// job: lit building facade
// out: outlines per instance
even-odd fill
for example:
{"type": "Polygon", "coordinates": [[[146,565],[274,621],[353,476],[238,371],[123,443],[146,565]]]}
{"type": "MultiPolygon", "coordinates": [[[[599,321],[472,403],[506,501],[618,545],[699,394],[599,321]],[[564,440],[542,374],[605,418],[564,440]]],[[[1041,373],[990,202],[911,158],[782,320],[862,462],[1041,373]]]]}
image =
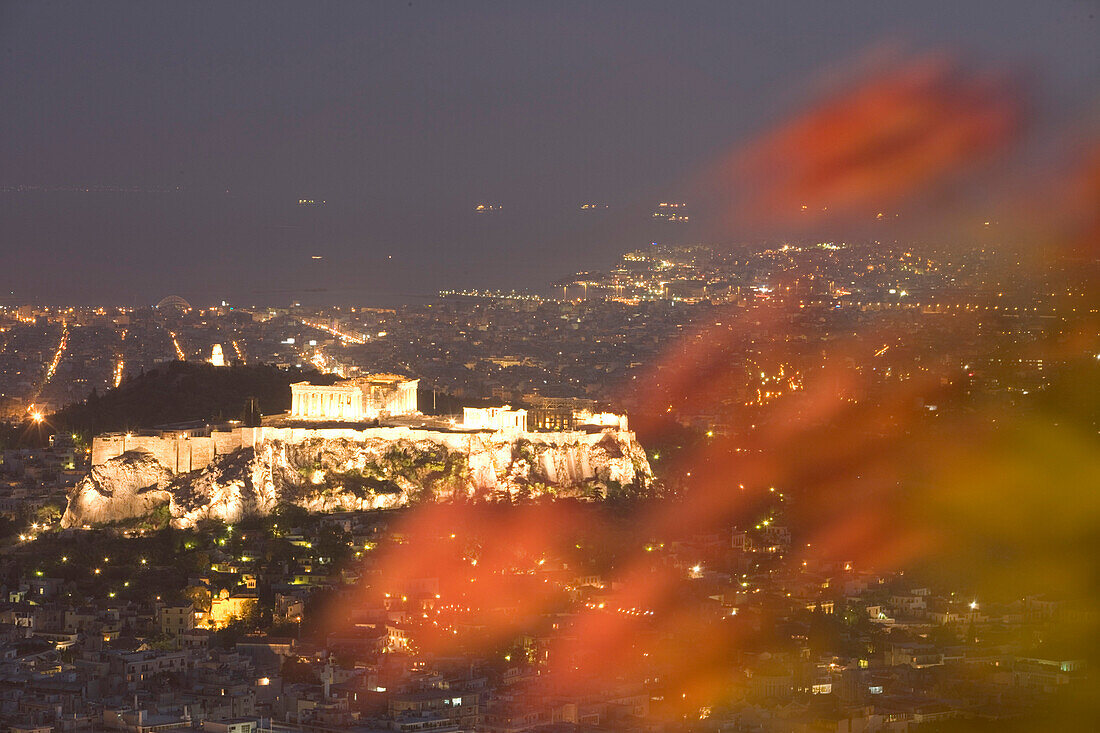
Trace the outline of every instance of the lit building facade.
{"type": "Polygon", "coordinates": [[[308,382],[291,384],[292,398],[290,418],[300,420],[330,420],[354,422],[379,418],[413,414],[417,412],[417,394],[418,380],[390,374],[376,374],[340,381],[332,385],[314,385],[308,382]]]}
{"type": "Polygon", "coordinates": [[[206,620],[210,629],[218,629],[226,627],[235,620],[244,619],[255,613],[258,607],[258,596],[249,594],[231,595],[228,590],[222,589],[218,595],[211,600],[211,608],[206,620]]]}
{"type": "Polygon", "coordinates": [[[582,398],[553,398],[534,395],[527,395],[524,400],[530,405],[529,423],[532,430],[541,431],[568,431],[595,427],[616,429],[624,431],[628,430],[627,415],[597,411],[596,401],[582,398]]]}
{"type": "Polygon", "coordinates": [[[490,408],[463,407],[463,427],[468,429],[489,430],[510,430],[527,431],[527,413],[525,409],[514,410],[507,406],[490,408]]]}

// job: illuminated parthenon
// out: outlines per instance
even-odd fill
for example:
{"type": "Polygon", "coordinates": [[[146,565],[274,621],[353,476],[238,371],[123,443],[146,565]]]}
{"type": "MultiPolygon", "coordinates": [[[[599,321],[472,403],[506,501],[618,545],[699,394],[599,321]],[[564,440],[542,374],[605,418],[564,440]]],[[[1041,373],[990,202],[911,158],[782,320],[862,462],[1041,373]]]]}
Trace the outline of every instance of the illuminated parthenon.
{"type": "Polygon", "coordinates": [[[390,374],[374,374],[340,381],[332,385],[315,385],[308,382],[291,384],[292,398],[290,417],[297,420],[334,420],[352,422],[417,413],[417,392],[418,380],[390,374]]]}

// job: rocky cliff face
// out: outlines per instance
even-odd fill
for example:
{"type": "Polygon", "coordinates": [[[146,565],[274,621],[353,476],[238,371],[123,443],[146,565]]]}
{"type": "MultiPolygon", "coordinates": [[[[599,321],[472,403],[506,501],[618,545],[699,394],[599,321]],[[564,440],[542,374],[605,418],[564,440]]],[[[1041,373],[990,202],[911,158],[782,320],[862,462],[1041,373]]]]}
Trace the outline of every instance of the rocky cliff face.
{"type": "Polygon", "coordinates": [[[438,439],[409,440],[312,438],[298,442],[269,440],[219,456],[207,468],[189,473],[173,474],[149,452],[129,452],[98,465],[73,489],[62,524],[69,527],[139,518],[167,505],[174,524],[186,528],[207,517],[233,522],[247,516],[268,514],[284,501],[317,512],[394,508],[414,502],[462,497],[474,500],[496,500],[527,496],[603,496],[626,487],[645,492],[653,481],[646,454],[630,432],[607,431],[593,435],[531,434],[511,439],[497,433],[452,434],[438,439]]]}
{"type": "Polygon", "coordinates": [[[148,514],[171,501],[170,485],[174,475],[147,453],[130,452],[122,455],[103,465],[94,467],[76,486],[70,496],[68,506],[62,520],[63,527],[77,527],[87,524],[100,524],[148,514]]]}

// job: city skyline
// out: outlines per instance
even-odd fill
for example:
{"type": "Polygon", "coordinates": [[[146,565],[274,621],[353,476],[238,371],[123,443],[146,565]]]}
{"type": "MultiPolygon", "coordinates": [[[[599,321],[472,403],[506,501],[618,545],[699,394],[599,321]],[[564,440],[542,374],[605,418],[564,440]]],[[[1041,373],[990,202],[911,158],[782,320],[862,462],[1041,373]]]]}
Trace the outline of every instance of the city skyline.
{"type": "Polygon", "coordinates": [[[969,2],[424,2],[0,2],[0,271],[0,731],[14,733],[1025,733],[1086,730],[1100,699],[1100,554],[1100,60],[1095,2],[969,2]]]}

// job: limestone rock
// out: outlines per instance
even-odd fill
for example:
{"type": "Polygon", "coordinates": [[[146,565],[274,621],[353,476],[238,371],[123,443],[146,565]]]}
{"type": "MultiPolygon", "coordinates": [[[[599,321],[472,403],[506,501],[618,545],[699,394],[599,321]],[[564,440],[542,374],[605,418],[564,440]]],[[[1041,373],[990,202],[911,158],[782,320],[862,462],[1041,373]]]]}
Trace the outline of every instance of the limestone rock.
{"type": "Polygon", "coordinates": [[[172,494],[168,487],[173,478],[172,473],[148,453],[141,451],[130,451],[93,468],[74,488],[70,495],[67,508],[62,518],[62,527],[78,527],[88,524],[103,524],[146,515],[170,502],[172,494]]]}
{"type": "Polygon", "coordinates": [[[486,501],[495,497],[538,496],[544,493],[565,496],[604,496],[614,487],[631,487],[643,491],[652,484],[652,473],[644,451],[630,432],[607,430],[597,434],[525,433],[521,438],[503,433],[433,433],[427,438],[411,432],[397,438],[365,435],[360,439],[311,435],[297,441],[270,439],[220,455],[202,470],[173,475],[152,453],[129,452],[95,467],[72,492],[63,522],[64,526],[82,526],[144,516],[167,504],[174,525],[187,528],[206,518],[233,523],[247,516],[270,514],[281,502],[291,503],[315,512],[349,511],[400,507],[414,502],[458,498],[486,501]]]}

